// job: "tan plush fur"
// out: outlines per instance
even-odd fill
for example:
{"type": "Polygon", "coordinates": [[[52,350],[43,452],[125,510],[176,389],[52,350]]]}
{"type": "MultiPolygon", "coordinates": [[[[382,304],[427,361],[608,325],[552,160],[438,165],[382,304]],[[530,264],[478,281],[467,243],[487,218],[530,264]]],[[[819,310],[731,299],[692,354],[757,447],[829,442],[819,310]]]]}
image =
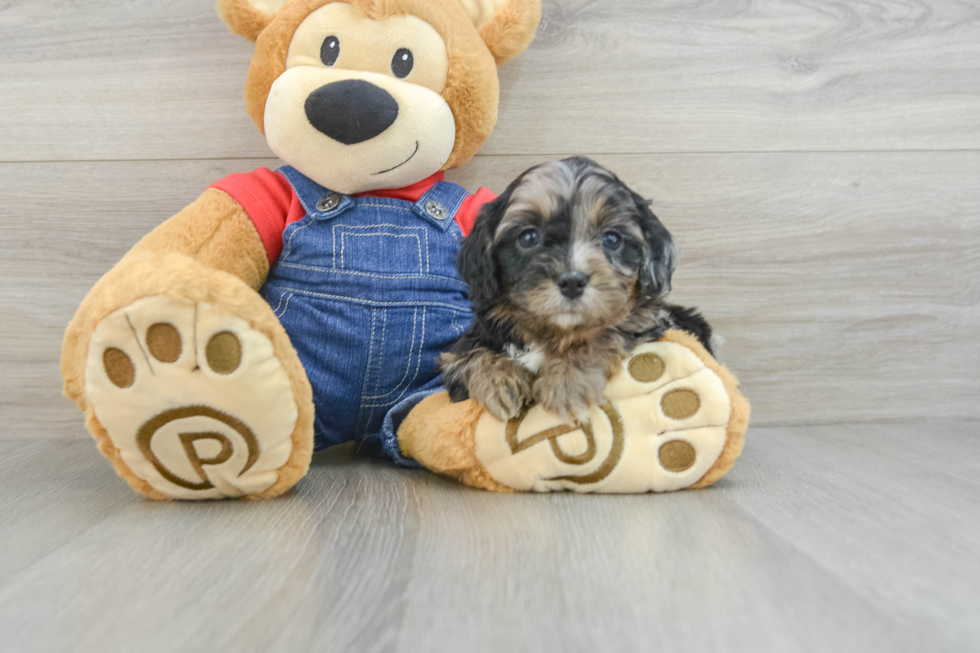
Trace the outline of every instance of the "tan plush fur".
{"type": "Polygon", "coordinates": [[[241,206],[225,192],[215,189],[207,189],[197,200],[163,223],[138,242],[128,255],[145,252],[175,252],[190,256],[207,267],[228,272],[241,279],[252,288],[258,290],[266,278],[269,268],[268,258],[264,246],[252,221],[241,206]]]}
{"type": "MultiPolygon", "coordinates": [[[[472,486],[499,492],[515,491],[494,480],[479,461],[475,451],[475,429],[484,412],[477,403],[471,400],[453,404],[445,392],[428,398],[417,406],[403,423],[398,434],[403,454],[412,457],[428,468],[472,486]]],[[[737,379],[714,359],[694,337],[685,332],[672,330],[665,335],[664,340],[678,344],[689,349],[720,377],[731,401],[731,411],[728,425],[726,442],[719,458],[708,471],[691,489],[708,487],[726,474],[732,467],[742,451],[750,413],[750,405],[739,391],[737,379]]]]}
{"type": "Polygon", "coordinates": [[[251,41],[255,41],[258,36],[276,16],[257,7],[250,2],[243,2],[239,0],[217,0],[216,10],[222,21],[235,33],[246,38],[251,41]]]}
{"type": "Polygon", "coordinates": [[[502,65],[520,54],[530,45],[541,18],[541,3],[534,0],[512,0],[481,29],[481,36],[493,55],[498,65],[502,65]]]}
{"type": "Polygon", "coordinates": [[[132,473],[125,465],[85,398],[85,367],[89,341],[100,321],[115,311],[145,297],[162,296],[193,302],[206,302],[223,308],[246,321],[272,341],[277,356],[289,375],[299,414],[293,434],[293,451],[276,484],[255,498],[268,498],[282,493],[306,474],[311,456],[313,411],[312,391],[301,364],[285,332],[268,305],[255,291],[262,283],[268,271],[268,262],[258,233],[240,205],[223,192],[211,188],[196,201],[141,240],[89,293],[67,329],[62,352],[62,371],[65,395],[86,412],[86,425],[98,442],[100,450],[113,462],[118,473],[137,490],[151,498],[166,498],[132,473]]]}
{"type": "Polygon", "coordinates": [[[688,348],[704,362],[707,367],[720,377],[731,400],[731,411],[728,424],[726,443],[718,460],[700,481],[691,486],[691,489],[699,489],[708,487],[728,473],[740,455],[744,445],[744,436],[749,424],[751,409],[750,404],[740,392],[737,378],[726,368],[718,363],[704,348],[696,338],[686,332],[671,330],[665,335],[664,340],[676,343],[688,348]]]}
{"type": "Polygon", "coordinates": [[[243,319],[271,340],[277,357],[289,376],[299,415],[292,435],[293,449],[288,463],[280,469],[278,481],[266,491],[250,498],[268,498],[276,496],[293,486],[307,472],[312,451],[312,428],[314,411],[311,388],[299,359],[284,330],[265,301],[254,291],[233,275],[206,267],[189,256],[172,253],[141,252],[126,257],[88,296],[69,327],[63,348],[62,370],[65,380],[65,394],[76,402],[86,413],[86,425],[98,442],[100,450],[113,462],[118,473],[137,490],[152,499],[166,498],[132,473],[125,465],[83,394],[85,362],[88,342],[98,323],[111,313],[144,297],[161,296],[218,306],[243,319]]]}
{"type": "Polygon", "coordinates": [[[492,491],[510,493],[515,491],[493,480],[478,460],[475,453],[475,431],[477,423],[483,414],[482,408],[473,400],[457,403],[451,403],[448,393],[438,393],[427,398],[416,407],[403,422],[397,435],[403,455],[414,459],[430,470],[455,479],[467,485],[492,491]]]}

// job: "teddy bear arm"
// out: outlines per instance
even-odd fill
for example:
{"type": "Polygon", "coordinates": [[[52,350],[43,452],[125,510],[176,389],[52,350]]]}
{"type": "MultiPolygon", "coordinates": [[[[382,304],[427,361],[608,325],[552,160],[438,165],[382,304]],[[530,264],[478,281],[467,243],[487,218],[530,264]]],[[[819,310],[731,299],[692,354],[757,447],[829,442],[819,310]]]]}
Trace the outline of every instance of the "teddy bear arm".
{"type": "Polygon", "coordinates": [[[224,191],[212,188],[204,192],[199,198],[149,233],[127,254],[127,258],[137,257],[147,253],[178,253],[190,256],[206,267],[231,273],[255,290],[259,289],[264,282],[269,270],[269,263],[264,245],[251,219],[240,204],[224,191]]]}

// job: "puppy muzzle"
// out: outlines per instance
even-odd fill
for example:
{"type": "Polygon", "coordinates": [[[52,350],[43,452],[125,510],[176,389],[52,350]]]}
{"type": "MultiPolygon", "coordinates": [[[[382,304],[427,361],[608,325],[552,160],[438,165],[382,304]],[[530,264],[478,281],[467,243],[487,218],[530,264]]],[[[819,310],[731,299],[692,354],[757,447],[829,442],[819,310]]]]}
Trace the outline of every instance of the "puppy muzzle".
{"type": "Polygon", "coordinates": [[[573,300],[580,298],[584,293],[589,283],[591,276],[583,272],[575,272],[571,273],[565,273],[559,276],[556,283],[562,295],[567,298],[573,300]]]}

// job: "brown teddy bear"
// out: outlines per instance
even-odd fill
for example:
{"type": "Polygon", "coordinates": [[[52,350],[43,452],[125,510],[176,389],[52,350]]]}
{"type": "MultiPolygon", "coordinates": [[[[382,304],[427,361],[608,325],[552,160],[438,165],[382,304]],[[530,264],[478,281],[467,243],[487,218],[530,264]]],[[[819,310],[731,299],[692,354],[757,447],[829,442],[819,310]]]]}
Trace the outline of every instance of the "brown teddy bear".
{"type": "Polygon", "coordinates": [[[89,293],[68,328],[61,357],[66,394],[86,413],[86,424],[117,471],[133,488],[153,499],[269,498],[287,491],[307,473],[313,449],[353,440],[404,465],[425,467],[475,486],[498,491],[570,489],[593,492],[661,491],[708,485],[728,471],[740,450],[749,412],[733,378],[690,335],[678,331],[637,349],[610,383],[588,426],[566,426],[538,407],[508,423],[499,422],[471,401],[452,404],[441,387],[435,360],[465,331],[472,317],[466,287],[453,267],[454,257],[483,204],[495,197],[484,188],[473,194],[443,179],[444,173],[473,157],[495,126],[498,102],[497,66],[521,53],[533,38],[541,13],[539,0],[218,0],[218,13],[232,31],[257,42],[246,85],[247,108],[285,168],[230,176],[212,185],[197,200],[142,239],[89,293]]]}

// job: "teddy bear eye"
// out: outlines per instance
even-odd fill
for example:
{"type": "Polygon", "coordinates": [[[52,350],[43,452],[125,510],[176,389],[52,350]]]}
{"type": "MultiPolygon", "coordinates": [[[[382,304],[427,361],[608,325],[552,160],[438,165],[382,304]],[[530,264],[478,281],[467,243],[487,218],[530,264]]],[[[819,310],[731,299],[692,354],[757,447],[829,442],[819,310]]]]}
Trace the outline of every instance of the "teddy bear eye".
{"type": "Polygon", "coordinates": [[[392,60],[391,67],[393,74],[400,79],[407,77],[412,71],[414,67],[414,57],[411,51],[405,48],[400,48],[395,54],[392,60]]]}
{"type": "Polygon", "coordinates": [[[327,66],[332,66],[336,63],[340,53],[340,46],[339,39],[335,36],[329,36],[322,42],[320,55],[323,63],[327,66]]]}

